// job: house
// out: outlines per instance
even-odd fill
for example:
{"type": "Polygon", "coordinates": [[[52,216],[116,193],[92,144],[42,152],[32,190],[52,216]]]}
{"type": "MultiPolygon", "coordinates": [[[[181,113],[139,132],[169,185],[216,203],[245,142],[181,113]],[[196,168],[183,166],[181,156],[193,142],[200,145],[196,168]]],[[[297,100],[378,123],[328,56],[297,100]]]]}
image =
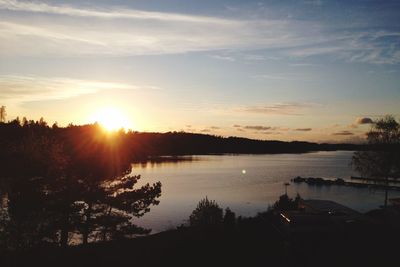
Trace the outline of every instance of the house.
{"type": "Polygon", "coordinates": [[[311,199],[309,200],[300,200],[296,210],[282,211],[280,214],[282,226],[285,231],[290,232],[325,231],[335,227],[352,223],[362,218],[362,214],[350,208],[336,202],[328,200],[321,200],[311,199]]]}

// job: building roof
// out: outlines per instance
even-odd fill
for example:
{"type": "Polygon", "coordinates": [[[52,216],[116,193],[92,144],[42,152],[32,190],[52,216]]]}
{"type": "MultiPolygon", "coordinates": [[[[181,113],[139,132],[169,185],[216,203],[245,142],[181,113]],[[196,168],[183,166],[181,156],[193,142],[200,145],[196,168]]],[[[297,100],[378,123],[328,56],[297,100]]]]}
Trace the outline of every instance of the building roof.
{"type": "Polygon", "coordinates": [[[351,216],[352,215],[360,215],[360,213],[348,207],[333,201],[327,200],[308,199],[310,200],[301,200],[299,206],[304,208],[308,208],[310,213],[311,212],[320,213],[324,213],[333,215],[338,214],[347,215],[351,216]]]}
{"type": "Polygon", "coordinates": [[[286,211],[279,213],[283,220],[282,222],[286,225],[290,225],[291,228],[299,230],[300,228],[308,230],[329,227],[332,225],[353,222],[363,217],[360,213],[350,208],[333,201],[327,200],[321,200],[312,199],[308,200],[300,200],[298,209],[286,211]]]}

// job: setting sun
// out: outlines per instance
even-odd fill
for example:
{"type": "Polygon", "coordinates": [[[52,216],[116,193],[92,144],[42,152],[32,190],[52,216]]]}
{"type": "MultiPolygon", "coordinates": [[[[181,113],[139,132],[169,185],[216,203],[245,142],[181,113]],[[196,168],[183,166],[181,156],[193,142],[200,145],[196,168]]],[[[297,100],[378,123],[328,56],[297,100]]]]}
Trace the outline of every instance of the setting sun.
{"type": "Polygon", "coordinates": [[[112,131],[117,130],[122,128],[127,129],[131,128],[130,122],[128,118],[122,111],[117,108],[113,107],[106,107],[101,109],[100,109],[93,114],[91,118],[92,123],[93,122],[97,122],[108,131],[112,131]]]}

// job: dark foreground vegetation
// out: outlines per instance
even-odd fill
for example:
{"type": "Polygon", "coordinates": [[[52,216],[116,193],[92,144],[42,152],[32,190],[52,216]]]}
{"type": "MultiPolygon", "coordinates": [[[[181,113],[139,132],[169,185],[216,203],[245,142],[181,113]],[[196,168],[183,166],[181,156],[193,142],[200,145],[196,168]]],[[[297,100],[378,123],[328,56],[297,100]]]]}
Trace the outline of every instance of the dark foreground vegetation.
{"type": "Polygon", "coordinates": [[[225,210],[225,215],[215,202],[203,200],[191,216],[191,225],[149,236],[128,240],[111,241],[66,248],[42,247],[23,251],[4,253],[0,259],[1,266],[186,266],[389,266],[398,266],[397,251],[397,243],[400,237],[399,224],[399,214],[395,215],[389,211],[380,210],[361,216],[358,220],[340,224],[327,224],[323,227],[306,227],[299,231],[292,232],[282,226],[280,212],[296,210],[298,198],[294,201],[284,196],[268,211],[251,218],[236,218],[233,212],[225,210]]]}

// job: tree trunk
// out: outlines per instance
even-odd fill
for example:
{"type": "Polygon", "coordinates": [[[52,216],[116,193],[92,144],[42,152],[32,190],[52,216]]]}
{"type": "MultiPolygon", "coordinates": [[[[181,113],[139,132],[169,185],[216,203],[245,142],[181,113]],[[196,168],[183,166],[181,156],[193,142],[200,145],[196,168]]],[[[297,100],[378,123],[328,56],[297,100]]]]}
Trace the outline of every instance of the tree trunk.
{"type": "Polygon", "coordinates": [[[384,204],[384,208],[387,208],[388,200],[388,190],[389,182],[388,177],[386,177],[385,182],[386,187],[385,190],[385,197],[384,204]]]}
{"type": "Polygon", "coordinates": [[[91,204],[88,204],[88,208],[86,212],[85,211],[86,219],[83,226],[83,234],[82,241],[83,245],[84,245],[88,244],[88,240],[90,227],[91,216],[92,206],[91,204]]]}
{"type": "Polygon", "coordinates": [[[386,187],[385,194],[385,198],[384,207],[386,208],[387,207],[388,199],[388,190],[386,187]]]}
{"type": "Polygon", "coordinates": [[[388,175],[385,179],[385,202],[383,207],[386,209],[387,207],[389,191],[389,179],[388,175]]]}
{"type": "MultiPolygon", "coordinates": [[[[106,223],[103,230],[103,238],[102,236],[103,241],[108,241],[106,240],[107,238],[107,233],[109,229],[107,225],[107,223],[106,223]]],[[[107,215],[108,217],[111,213],[112,207],[110,206],[108,210],[107,215]]]]}
{"type": "Polygon", "coordinates": [[[67,214],[63,214],[62,220],[60,242],[61,247],[67,247],[68,245],[68,236],[69,232],[68,229],[69,227],[68,222],[69,222],[68,218],[69,218],[67,214]]]}
{"type": "Polygon", "coordinates": [[[68,230],[64,228],[64,229],[61,230],[61,234],[60,243],[61,247],[67,247],[68,245],[68,230]]]}

